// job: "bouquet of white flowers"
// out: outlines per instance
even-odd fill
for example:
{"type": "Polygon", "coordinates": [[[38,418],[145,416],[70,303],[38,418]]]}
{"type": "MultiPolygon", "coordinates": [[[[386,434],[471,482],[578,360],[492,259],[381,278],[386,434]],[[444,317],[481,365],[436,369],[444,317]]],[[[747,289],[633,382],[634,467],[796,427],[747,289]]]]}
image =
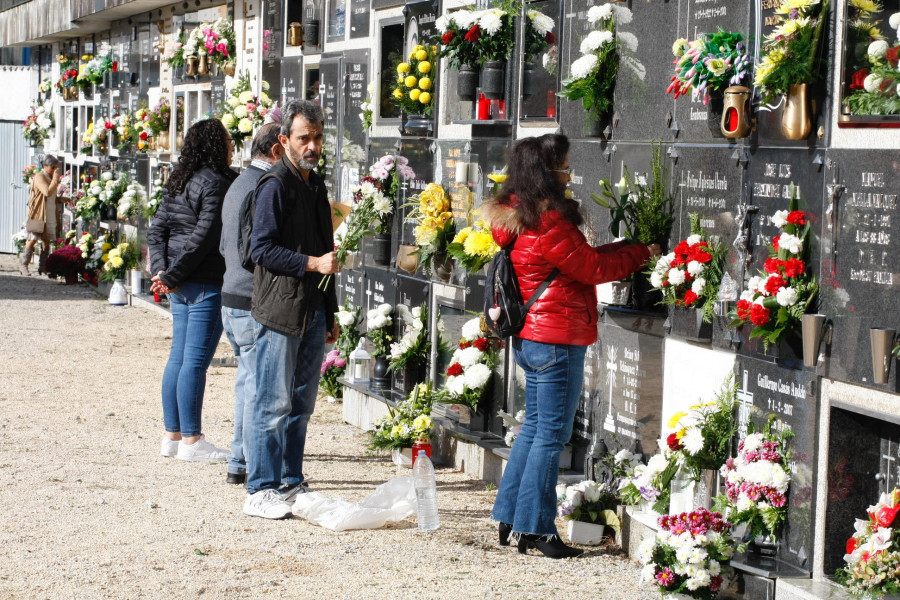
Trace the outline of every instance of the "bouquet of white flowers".
{"type": "Polygon", "coordinates": [[[497,361],[495,341],[485,336],[481,327],[481,316],[469,321],[463,325],[461,339],[450,360],[450,364],[446,372],[447,377],[444,398],[445,402],[465,404],[476,411],[487,388],[497,361]]]}
{"type": "Polygon", "coordinates": [[[376,356],[384,356],[389,354],[390,348],[390,344],[393,338],[390,329],[393,324],[392,314],[394,309],[390,304],[384,303],[373,309],[368,312],[366,317],[367,323],[367,336],[374,346],[374,351],[376,356]]]}

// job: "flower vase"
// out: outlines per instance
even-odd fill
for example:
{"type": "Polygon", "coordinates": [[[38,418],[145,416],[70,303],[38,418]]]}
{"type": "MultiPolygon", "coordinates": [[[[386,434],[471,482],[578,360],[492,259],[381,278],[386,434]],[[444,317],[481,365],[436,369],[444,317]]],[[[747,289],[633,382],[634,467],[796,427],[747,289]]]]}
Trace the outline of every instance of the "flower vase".
{"type": "Polygon", "coordinates": [[[621,306],[627,305],[631,295],[632,285],[632,281],[613,281],[602,284],[596,286],[598,301],[606,305],[621,306]]]}
{"type": "Polygon", "coordinates": [[[222,70],[225,75],[229,77],[234,77],[236,70],[235,64],[232,60],[224,63],[222,70]]]}
{"type": "Polygon", "coordinates": [[[430,117],[424,114],[408,114],[404,124],[402,133],[406,135],[412,135],[425,136],[431,133],[432,129],[432,123],[430,117]]]}
{"type": "Polygon", "coordinates": [[[706,114],[707,127],[713,138],[721,138],[725,137],[722,131],[722,126],[721,126],[724,107],[724,95],[722,90],[709,90],[707,95],[706,114]]]}
{"type": "Polygon", "coordinates": [[[190,76],[192,77],[197,75],[198,63],[198,56],[189,56],[185,58],[184,71],[185,76],[190,76]]]}
{"type": "Polygon", "coordinates": [[[203,54],[199,56],[197,67],[197,74],[202,75],[208,75],[210,71],[210,62],[207,54],[203,54]]]}
{"type": "Polygon", "coordinates": [[[170,148],[170,135],[168,131],[163,131],[158,134],[157,143],[157,148],[161,151],[168,151],[170,148]]]}
{"type": "Polygon", "coordinates": [[[433,276],[445,282],[449,282],[451,278],[453,270],[453,262],[451,257],[447,253],[439,252],[432,257],[432,263],[431,265],[433,276]]]}
{"type": "Polygon", "coordinates": [[[125,288],[123,279],[115,279],[110,291],[108,301],[110,305],[119,306],[127,305],[127,292],[125,288]]]}
{"type": "Polygon", "coordinates": [[[108,152],[108,144],[105,142],[99,142],[96,147],[96,153],[102,155],[106,155],[108,152]]]}
{"type": "Polygon", "coordinates": [[[604,537],[609,537],[606,533],[606,526],[601,524],[590,523],[582,521],[570,520],[567,523],[567,536],[570,543],[574,544],[590,546],[596,546],[601,544],[604,537]]]}
{"type": "Polygon", "coordinates": [[[730,139],[745,138],[751,131],[750,110],[750,102],[751,90],[744,86],[730,86],[724,90],[723,112],[720,129],[723,136],[730,139]]]}
{"type": "Polygon", "coordinates": [[[65,285],[74,285],[78,283],[78,273],[69,273],[65,275],[65,285]]]}
{"type": "Polygon", "coordinates": [[[391,376],[388,370],[390,363],[387,355],[379,355],[375,357],[373,369],[373,374],[370,383],[370,389],[377,392],[383,392],[389,390],[391,386],[391,376]]]}
{"type": "Polygon", "coordinates": [[[397,262],[397,267],[402,270],[410,274],[414,274],[418,267],[419,261],[418,246],[407,244],[401,244],[398,249],[397,262]]]}
{"type": "Polygon", "coordinates": [[[762,535],[757,535],[750,543],[748,547],[749,552],[764,558],[774,559],[777,554],[779,543],[774,535],[770,535],[766,536],[762,535]]]}
{"type": "Polygon", "coordinates": [[[658,305],[662,300],[662,292],[659,290],[655,290],[649,280],[649,276],[645,273],[639,272],[634,275],[634,280],[632,290],[632,300],[635,309],[647,312],[660,312],[666,309],[658,305]]]}
{"type": "Polygon", "coordinates": [[[505,89],[505,63],[502,61],[486,61],[482,66],[481,78],[482,92],[486,98],[494,100],[503,98],[505,89]]]}
{"type": "Polygon", "coordinates": [[[412,448],[406,447],[408,448],[392,448],[391,455],[393,463],[399,467],[412,468],[412,448]]]}
{"type": "Polygon", "coordinates": [[[474,68],[466,64],[460,66],[457,79],[457,95],[460,101],[473,101],[476,99],[478,79],[478,71],[474,68]]]}
{"type": "Polygon", "coordinates": [[[808,85],[804,84],[790,84],[782,114],[781,129],[786,140],[804,140],[809,136],[812,126],[808,106],[808,85]]]}
{"type": "Polygon", "coordinates": [[[534,80],[535,64],[527,61],[523,63],[522,82],[521,95],[524,100],[530,98],[534,93],[534,80]]]}
{"type": "Polygon", "coordinates": [[[611,116],[607,111],[598,115],[593,113],[588,116],[590,120],[585,122],[584,131],[584,137],[606,139],[609,137],[606,132],[610,126],[611,116]]]}
{"type": "Polygon", "coordinates": [[[390,264],[391,233],[381,233],[375,235],[373,241],[373,262],[377,265],[382,266],[386,266],[390,264]]]}
{"type": "Polygon", "coordinates": [[[409,394],[417,384],[425,381],[426,377],[426,365],[423,363],[412,363],[404,366],[402,370],[394,372],[397,379],[395,389],[402,390],[404,394],[409,394]]]}

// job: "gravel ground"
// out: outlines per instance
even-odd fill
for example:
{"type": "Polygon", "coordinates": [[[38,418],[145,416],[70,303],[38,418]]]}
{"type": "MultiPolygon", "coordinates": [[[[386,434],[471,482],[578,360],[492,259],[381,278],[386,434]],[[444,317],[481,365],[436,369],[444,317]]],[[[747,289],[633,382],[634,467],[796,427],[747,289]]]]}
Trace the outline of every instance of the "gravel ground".
{"type": "MultiPolygon", "coordinates": [[[[656,599],[658,594],[638,584],[639,568],[616,548],[592,549],[580,560],[556,561],[499,548],[489,513],[495,494],[485,482],[445,467],[437,470],[441,528],[430,534],[419,533],[414,517],[379,530],[336,533],[298,519],[270,521],[242,515],[243,488],[225,484],[225,464],[197,464],[162,458],[158,453],[163,429],[158,389],[170,339],[170,321],[149,310],[108,306],[88,285],[66,286],[48,278],[19,276],[14,256],[0,254],[0,360],[3,384],[0,390],[0,597],[5,600],[51,598],[256,598],[266,595],[297,599],[563,598],[656,599]]],[[[379,484],[401,473],[386,457],[366,454],[366,435],[341,421],[340,405],[322,403],[310,423],[306,469],[314,490],[358,502],[379,484]]],[[[204,411],[204,431],[210,441],[224,447],[231,441],[233,368],[210,368],[204,411]]],[[[218,355],[231,354],[223,338],[218,355]]]]}

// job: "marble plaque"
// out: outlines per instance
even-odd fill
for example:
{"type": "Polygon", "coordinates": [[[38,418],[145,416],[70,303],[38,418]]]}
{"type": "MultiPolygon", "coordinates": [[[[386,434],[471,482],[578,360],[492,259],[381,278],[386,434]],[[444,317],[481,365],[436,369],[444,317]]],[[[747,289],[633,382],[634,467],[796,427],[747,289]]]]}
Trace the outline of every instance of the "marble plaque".
{"type": "Polygon", "coordinates": [[[365,310],[366,305],[365,294],[366,289],[365,276],[365,272],[351,269],[344,269],[337,277],[337,288],[338,302],[342,305],[348,298],[354,306],[361,306],[365,310]]]}
{"type": "MultiPolygon", "coordinates": [[[[384,303],[388,303],[393,307],[397,302],[397,275],[391,271],[384,268],[369,266],[364,267],[365,277],[365,297],[364,312],[368,311],[384,303]]],[[[396,318],[394,320],[396,324],[396,318]]]]}
{"type": "Polygon", "coordinates": [[[329,198],[338,198],[338,174],[336,170],[337,162],[335,158],[336,153],[340,151],[339,140],[341,129],[340,95],[342,78],[340,57],[330,57],[320,62],[320,73],[319,102],[325,114],[325,121],[324,126],[326,148],[322,151],[326,155],[325,174],[325,181],[329,191],[329,198]]]}
{"type": "Polygon", "coordinates": [[[355,38],[366,37],[369,35],[370,20],[371,9],[370,4],[370,0],[350,0],[350,35],[351,39],[355,38]]]}
{"type": "Polygon", "coordinates": [[[280,92],[281,104],[283,105],[291,100],[303,98],[302,88],[303,82],[303,57],[286,57],[281,59],[280,76],[280,92]]]}

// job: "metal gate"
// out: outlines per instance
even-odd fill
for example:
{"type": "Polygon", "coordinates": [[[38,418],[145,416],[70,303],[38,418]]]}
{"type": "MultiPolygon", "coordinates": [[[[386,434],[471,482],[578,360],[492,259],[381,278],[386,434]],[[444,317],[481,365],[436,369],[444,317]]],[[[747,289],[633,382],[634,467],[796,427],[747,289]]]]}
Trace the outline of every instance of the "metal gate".
{"type": "Polygon", "coordinates": [[[0,253],[15,253],[16,249],[10,237],[20,230],[26,219],[26,212],[29,195],[27,187],[22,181],[22,173],[33,150],[27,146],[22,131],[22,122],[0,122],[0,253]]]}

